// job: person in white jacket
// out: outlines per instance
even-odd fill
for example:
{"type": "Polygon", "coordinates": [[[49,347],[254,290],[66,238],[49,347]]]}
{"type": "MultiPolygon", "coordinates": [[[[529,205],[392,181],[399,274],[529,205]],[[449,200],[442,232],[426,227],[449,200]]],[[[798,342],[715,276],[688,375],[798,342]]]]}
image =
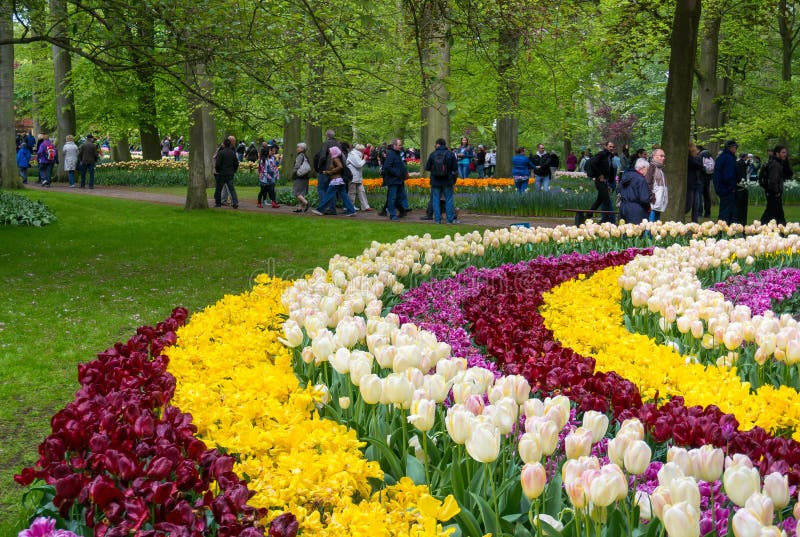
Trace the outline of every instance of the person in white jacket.
{"type": "Polygon", "coordinates": [[[62,154],[64,161],[64,169],[68,174],[70,188],[75,188],[75,173],[78,163],[78,157],[79,149],[77,145],[75,144],[73,135],[66,135],[66,141],[62,149],[62,154]]]}
{"type": "Polygon", "coordinates": [[[351,171],[353,177],[349,187],[348,194],[351,203],[355,204],[355,199],[358,195],[359,203],[359,210],[364,211],[373,211],[369,205],[363,183],[362,169],[366,162],[363,157],[364,145],[360,144],[356,144],[354,148],[349,153],[347,159],[346,164],[351,171]]]}

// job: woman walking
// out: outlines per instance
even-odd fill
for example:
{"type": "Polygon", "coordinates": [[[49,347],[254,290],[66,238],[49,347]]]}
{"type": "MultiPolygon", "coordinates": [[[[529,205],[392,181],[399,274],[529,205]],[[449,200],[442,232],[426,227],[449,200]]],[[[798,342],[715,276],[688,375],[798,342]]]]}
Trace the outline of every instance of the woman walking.
{"type": "Polygon", "coordinates": [[[77,168],[79,148],[75,143],[73,135],[66,135],[66,141],[62,149],[62,153],[64,158],[64,169],[67,171],[69,180],[69,188],[76,188],[75,173],[77,168]]]}
{"type": "Polygon", "coordinates": [[[297,198],[299,203],[298,208],[293,211],[297,213],[309,210],[310,205],[306,197],[308,195],[309,179],[313,170],[310,162],[306,154],[307,146],[305,143],[298,143],[296,147],[296,156],[294,165],[292,178],[293,182],[293,195],[297,198]]]}
{"type": "Polygon", "coordinates": [[[259,163],[259,175],[260,191],[258,195],[258,199],[257,208],[263,208],[262,202],[269,196],[272,208],[277,208],[281,206],[276,202],[275,186],[278,175],[278,167],[275,159],[275,155],[277,148],[276,146],[270,146],[268,150],[262,153],[262,158],[259,163]]]}
{"type": "Polygon", "coordinates": [[[469,143],[467,137],[462,137],[461,140],[460,146],[456,151],[458,162],[459,177],[463,179],[469,177],[470,173],[470,164],[474,156],[474,151],[472,147],[469,143]]]}
{"type": "Polygon", "coordinates": [[[525,147],[519,147],[512,159],[512,174],[516,188],[518,193],[524,193],[528,188],[530,180],[530,174],[534,167],[529,158],[525,153],[525,147]]]}
{"type": "Polygon", "coordinates": [[[324,197],[320,201],[318,207],[312,211],[314,214],[322,216],[325,208],[330,204],[335,204],[336,198],[340,198],[344,205],[348,216],[355,216],[356,210],[347,195],[345,183],[341,173],[343,168],[342,159],[342,150],[337,146],[331,146],[328,151],[329,157],[327,167],[322,173],[328,176],[330,181],[324,197]]]}
{"type": "Polygon", "coordinates": [[[365,212],[372,211],[367,199],[365,189],[363,185],[363,177],[362,172],[366,161],[363,157],[364,146],[358,143],[348,154],[346,164],[350,170],[353,177],[348,190],[348,194],[351,204],[354,204],[356,197],[358,197],[360,210],[365,212]]]}

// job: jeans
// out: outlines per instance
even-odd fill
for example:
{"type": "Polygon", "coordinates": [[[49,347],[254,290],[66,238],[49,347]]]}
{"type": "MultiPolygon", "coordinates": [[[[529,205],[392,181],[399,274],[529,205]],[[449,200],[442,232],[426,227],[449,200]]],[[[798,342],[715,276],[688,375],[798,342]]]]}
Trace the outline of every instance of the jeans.
{"type": "Polygon", "coordinates": [[[648,221],[651,222],[659,221],[661,216],[661,211],[659,211],[651,210],[648,217],[648,221]]]}
{"type": "Polygon", "coordinates": [[[19,170],[19,174],[22,179],[23,184],[27,184],[28,180],[28,168],[24,168],[20,167],[19,170]]]}
{"type": "MultiPolygon", "coordinates": [[[[595,186],[597,190],[597,198],[590,208],[590,210],[595,210],[599,209],[605,211],[613,211],[613,206],[611,200],[607,182],[603,181],[595,180],[595,186]]],[[[614,215],[610,214],[603,214],[601,217],[601,222],[614,222],[615,220],[614,215]]]]}
{"type": "Polygon", "coordinates": [[[528,189],[530,179],[528,178],[520,179],[516,177],[514,179],[516,189],[518,193],[523,193],[528,189]]]}
{"type": "Polygon", "coordinates": [[[405,183],[388,185],[387,189],[387,209],[390,219],[397,219],[396,211],[398,204],[404,211],[408,211],[408,203],[406,194],[405,183]]]}
{"type": "Polygon", "coordinates": [[[337,198],[341,199],[348,215],[357,212],[354,206],[350,201],[345,184],[340,184],[338,185],[329,185],[325,193],[325,197],[320,200],[317,210],[323,212],[328,205],[335,206],[336,200],[337,198]]]}
{"type": "Polygon", "coordinates": [[[487,167],[485,168],[487,177],[493,177],[495,168],[495,165],[490,164],[485,166],[487,167]]]}
{"type": "Polygon", "coordinates": [[[215,207],[221,207],[221,193],[223,186],[227,186],[231,197],[232,208],[238,207],[238,197],[233,184],[233,176],[224,176],[216,175],[216,186],[214,195],[215,203],[215,207]]]}
{"type": "Polygon", "coordinates": [[[483,164],[478,164],[476,165],[476,169],[479,178],[485,178],[485,165],[483,164]]]}
{"type": "Polygon", "coordinates": [[[697,223],[701,214],[702,196],[702,186],[696,185],[687,189],[687,196],[685,210],[684,212],[691,212],[691,222],[697,223]]]}
{"type": "Polygon", "coordinates": [[[463,160],[458,162],[458,167],[459,177],[463,179],[469,177],[470,173],[469,166],[469,160],[463,160]]]}
{"type": "Polygon", "coordinates": [[[94,178],[95,164],[82,164],[81,168],[80,187],[83,188],[85,185],[85,178],[87,170],[89,171],[89,187],[92,188],[94,187],[94,178]]]}
{"type": "Polygon", "coordinates": [[[550,175],[544,176],[535,175],[535,187],[537,191],[543,191],[548,192],[550,189],[550,175]]]}
{"type": "Polygon", "coordinates": [[[76,185],[75,184],[75,170],[68,170],[69,185],[72,186],[76,185]]]}
{"type": "Polygon", "coordinates": [[[729,224],[736,222],[736,195],[735,191],[733,191],[720,196],[719,194],[720,202],[718,220],[722,220],[729,224]]]}
{"type": "Polygon", "coordinates": [[[710,184],[711,180],[709,176],[707,176],[703,179],[702,196],[702,212],[703,216],[707,217],[711,217],[711,207],[710,184]]]}
{"type": "Polygon", "coordinates": [[[453,199],[453,185],[437,187],[433,186],[430,187],[431,193],[431,202],[433,210],[433,218],[436,223],[441,223],[441,207],[440,200],[442,195],[444,195],[445,201],[445,209],[447,221],[448,223],[452,223],[455,219],[455,209],[453,199]]]}
{"type": "Polygon", "coordinates": [[[319,173],[321,174],[317,174],[317,180],[318,182],[317,187],[318,199],[321,200],[324,198],[330,181],[328,175],[319,173]]]}
{"type": "Polygon", "coordinates": [[[44,163],[39,164],[40,176],[43,184],[50,183],[52,171],[53,170],[54,162],[44,163]]]}

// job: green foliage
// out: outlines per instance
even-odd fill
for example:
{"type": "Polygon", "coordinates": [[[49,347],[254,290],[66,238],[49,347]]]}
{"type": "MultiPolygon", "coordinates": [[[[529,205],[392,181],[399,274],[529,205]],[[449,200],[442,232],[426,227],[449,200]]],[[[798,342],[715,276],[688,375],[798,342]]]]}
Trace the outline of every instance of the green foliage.
{"type": "Polygon", "coordinates": [[[27,226],[40,227],[51,223],[57,220],[55,216],[50,210],[47,205],[40,201],[31,201],[28,197],[18,194],[0,191],[0,226],[27,226]]]}

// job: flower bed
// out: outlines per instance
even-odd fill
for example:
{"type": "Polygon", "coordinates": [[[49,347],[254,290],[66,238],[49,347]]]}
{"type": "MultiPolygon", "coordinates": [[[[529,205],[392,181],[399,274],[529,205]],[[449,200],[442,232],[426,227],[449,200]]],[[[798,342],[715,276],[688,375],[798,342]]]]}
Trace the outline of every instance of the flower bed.
{"type": "MultiPolygon", "coordinates": [[[[262,277],[251,292],[226,299],[193,318],[167,353],[178,385],[173,402],[192,414],[198,437],[233,457],[229,469],[246,478],[251,509],[267,509],[260,523],[291,528],[282,521],[296,516],[303,533],[336,534],[449,534],[457,525],[462,535],[540,534],[581,535],[600,526],[607,535],[656,534],[663,528],[672,535],[752,527],[765,536],[795,529],[789,485],[798,483],[797,444],[724,413],[716,405],[688,406],[685,402],[717,402],[723,399],[692,399],[696,394],[678,382],[656,395],[652,385],[640,385],[636,357],[610,365],[605,356],[615,354],[594,343],[582,350],[568,338],[617,330],[616,337],[637,337],[622,329],[617,267],[650,257],[628,247],[650,245],[642,231],[649,230],[656,243],[689,245],[693,237],[776,234],[777,228],[749,226],[653,224],[617,226],[590,224],[580,228],[508,229],[436,239],[414,236],[389,244],[374,243],[356,258],[333,257],[327,267],[291,284],[262,277]],[[603,313],[616,306],[616,316],[601,316],[603,324],[581,324],[589,314],[575,314],[573,302],[585,302],[603,313]],[[612,299],[607,306],[584,298],[602,288],[612,299]]],[[[786,417],[767,413],[752,420],[769,419],[768,429],[786,417]]],[[[685,365],[677,362],[668,374],[681,373],[685,365]]],[[[792,224],[781,232],[797,232],[792,224]]]]}

